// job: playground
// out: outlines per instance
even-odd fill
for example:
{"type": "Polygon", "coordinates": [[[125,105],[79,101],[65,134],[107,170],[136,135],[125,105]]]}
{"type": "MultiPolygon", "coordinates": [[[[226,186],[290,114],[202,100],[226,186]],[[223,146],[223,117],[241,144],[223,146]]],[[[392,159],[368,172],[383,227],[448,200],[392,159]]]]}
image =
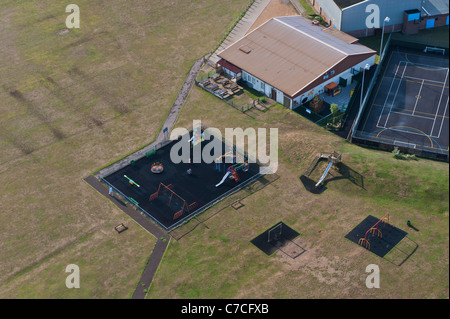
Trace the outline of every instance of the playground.
{"type": "MultiPolygon", "coordinates": [[[[385,214],[382,218],[379,219],[371,215],[367,217],[346,235],[345,238],[357,244],[378,256],[385,259],[398,266],[402,265],[416,250],[418,245],[407,237],[408,233],[405,231],[393,225],[389,214],[385,214]]],[[[408,227],[412,227],[409,223],[408,227]]]]}
{"type": "Polygon", "coordinates": [[[277,251],[281,252],[290,258],[295,259],[307,251],[295,241],[300,234],[288,226],[284,222],[280,222],[275,225],[271,227],[250,241],[254,245],[267,255],[269,256],[273,254],[277,251]]]}
{"type": "Polygon", "coordinates": [[[259,164],[249,163],[245,154],[241,154],[234,148],[230,151],[222,141],[222,155],[209,164],[204,162],[194,163],[192,149],[193,145],[200,145],[202,149],[212,141],[204,141],[201,137],[191,133],[189,141],[191,153],[189,162],[174,164],[170,157],[172,145],[180,141],[175,141],[153,152],[149,152],[143,157],[137,160],[130,161],[128,165],[104,177],[103,182],[109,189],[110,196],[119,196],[125,201],[136,207],[159,225],[166,230],[171,230],[215,203],[259,177],[259,164]]]}
{"type": "Polygon", "coordinates": [[[327,188],[324,186],[324,182],[333,165],[336,166],[341,163],[342,154],[335,152],[330,153],[319,153],[314,159],[304,174],[300,178],[301,181],[306,189],[312,193],[319,194],[323,192],[327,188]],[[320,177],[317,181],[311,178],[312,173],[317,170],[318,164],[322,161],[326,161],[327,165],[320,177]]]}
{"type": "Polygon", "coordinates": [[[448,156],[449,146],[449,111],[448,107],[449,97],[449,64],[448,55],[444,55],[442,50],[417,50],[396,46],[391,46],[384,60],[382,74],[375,85],[354,137],[372,143],[385,144],[411,150],[417,150],[421,152],[436,153],[440,156],[448,156]]]}

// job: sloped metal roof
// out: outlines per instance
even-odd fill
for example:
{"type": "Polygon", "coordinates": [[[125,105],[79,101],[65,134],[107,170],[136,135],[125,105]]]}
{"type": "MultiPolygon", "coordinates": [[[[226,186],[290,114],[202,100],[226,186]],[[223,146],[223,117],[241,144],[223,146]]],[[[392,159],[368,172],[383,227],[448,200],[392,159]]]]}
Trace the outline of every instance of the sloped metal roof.
{"type": "Polygon", "coordinates": [[[448,14],[449,12],[449,1],[447,0],[424,0],[422,3],[422,7],[425,14],[431,16],[443,14],[448,14]]]}
{"type": "Polygon", "coordinates": [[[340,9],[344,9],[346,8],[362,2],[364,2],[367,0],[333,0],[340,9]]]}
{"type": "Polygon", "coordinates": [[[292,97],[344,61],[346,65],[351,65],[354,59],[354,65],[375,54],[376,52],[358,43],[347,43],[352,39],[344,37],[337,37],[332,34],[336,32],[324,32],[324,27],[312,24],[310,20],[299,16],[272,18],[265,23],[242,38],[219,54],[221,58],[231,63],[292,97]]]}

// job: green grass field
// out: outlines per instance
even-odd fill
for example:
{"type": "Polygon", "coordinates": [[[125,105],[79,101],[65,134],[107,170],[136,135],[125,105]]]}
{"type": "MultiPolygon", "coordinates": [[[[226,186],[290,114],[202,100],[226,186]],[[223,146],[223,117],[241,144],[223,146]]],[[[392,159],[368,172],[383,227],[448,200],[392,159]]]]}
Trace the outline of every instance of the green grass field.
{"type": "MultiPolygon", "coordinates": [[[[191,119],[201,118],[206,125],[223,129],[231,124],[237,127],[279,127],[280,153],[279,180],[243,200],[244,207],[238,210],[228,207],[180,240],[172,242],[149,293],[148,298],[388,298],[448,298],[448,177],[448,164],[425,160],[401,161],[394,159],[390,153],[365,149],[349,144],[281,106],[272,107],[268,112],[262,113],[255,119],[245,116],[199,89],[194,89],[180,117],[178,126],[188,126],[191,119]],[[419,245],[418,250],[400,267],[365,250],[343,238],[349,231],[370,214],[381,218],[386,213],[390,214],[392,224],[408,232],[408,237],[419,245]],[[343,161],[362,181],[356,184],[335,171],[330,172],[335,177],[327,185],[327,191],[321,195],[313,195],[305,191],[299,179],[318,151],[342,151],[343,161]],[[268,257],[251,244],[250,240],[279,221],[283,221],[301,234],[297,241],[308,251],[294,261],[280,252],[268,257]],[[365,267],[372,263],[380,265],[382,289],[370,290],[365,287],[365,267]],[[415,233],[405,225],[409,218],[420,231],[415,233]]],[[[312,178],[319,178],[325,167],[325,162],[313,171],[312,178]]]]}
{"type": "MultiPolygon", "coordinates": [[[[2,201],[0,244],[0,298],[130,298],[157,240],[84,182],[84,178],[99,168],[153,141],[193,61],[211,50],[247,4],[247,0],[213,1],[146,1],[77,1],[81,12],[81,28],[64,33],[65,1],[5,0],[0,3],[0,177],[0,197],[2,201]],[[65,269],[68,264],[80,265],[81,289],[67,289],[65,269]],[[112,228],[123,221],[130,228],[119,235],[112,228]]],[[[350,144],[279,105],[275,105],[265,112],[252,111],[248,117],[195,86],[175,125],[188,128],[194,119],[222,130],[227,127],[279,128],[279,179],[243,200],[244,208],[226,208],[178,241],[172,239],[147,296],[152,299],[165,298],[448,298],[449,164],[427,160],[398,161],[389,153],[361,148],[350,144]],[[344,239],[345,235],[369,214],[381,217],[390,213],[392,224],[408,232],[408,237],[419,245],[417,250],[400,268],[344,239]],[[343,162],[363,183],[356,184],[335,170],[324,194],[314,196],[305,190],[299,179],[318,152],[329,152],[334,150],[342,152],[343,162]],[[249,241],[278,221],[283,221],[301,234],[298,240],[307,251],[294,261],[278,252],[268,258],[249,241]],[[366,266],[373,263],[380,266],[381,289],[365,288],[366,266]],[[416,232],[406,228],[408,218],[420,230],[416,232]]],[[[312,176],[319,176],[323,167],[319,166],[312,176]]]]}
{"type": "Polygon", "coordinates": [[[193,61],[212,49],[217,41],[248,2],[237,0],[219,4],[212,0],[191,2],[181,1],[135,1],[77,1],[80,11],[81,27],[64,34],[66,1],[1,1],[0,6],[0,151],[0,192],[3,208],[0,219],[5,227],[0,234],[0,297],[5,298],[72,298],[127,298],[131,296],[155,242],[154,238],[86,184],[82,179],[100,167],[153,141],[193,61]],[[81,289],[71,291],[65,287],[65,267],[72,263],[80,265],[81,289]],[[122,221],[130,228],[119,236],[112,228],[122,221]]]}

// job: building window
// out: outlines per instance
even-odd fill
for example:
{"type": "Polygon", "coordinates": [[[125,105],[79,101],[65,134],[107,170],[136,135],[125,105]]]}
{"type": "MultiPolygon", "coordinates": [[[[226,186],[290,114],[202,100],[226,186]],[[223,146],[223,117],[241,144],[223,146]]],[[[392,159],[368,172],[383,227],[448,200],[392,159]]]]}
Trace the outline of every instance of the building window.
{"type": "Polygon", "coordinates": [[[332,69],[330,72],[330,75],[334,75],[335,73],[334,69],[333,71],[332,69]]]}
{"type": "Polygon", "coordinates": [[[261,88],[264,92],[265,90],[265,83],[263,82],[261,82],[261,88]]]}

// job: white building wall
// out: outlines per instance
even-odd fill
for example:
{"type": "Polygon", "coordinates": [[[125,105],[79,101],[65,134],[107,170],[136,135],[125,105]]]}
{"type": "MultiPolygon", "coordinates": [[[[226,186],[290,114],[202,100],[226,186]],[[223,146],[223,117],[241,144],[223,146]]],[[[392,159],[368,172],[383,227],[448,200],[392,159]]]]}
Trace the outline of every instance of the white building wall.
{"type": "Polygon", "coordinates": [[[228,69],[224,67],[222,67],[222,69],[224,72],[225,73],[231,77],[239,78],[241,75],[241,73],[239,73],[237,74],[228,69]]]}
{"type": "Polygon", "coordinates": [[[268,97],[271,97],[272,93],[272,89],[276,90],[277,94],[277,97],[276,102],[283,104],[284,102],[284,93],[261,80],[255,77],[248,73],[243,70],[242,73],[242,80],[244,80],[247,84],[248,85],[259,92],[262,93],[268,97]]]}
{"type": "MultiPolygon", "coordinates": [[[[328,79],[328,80],[322,83],[308,92],[302,95],[297,97],[291,101],[290,110],[310,100],[315,96],[324,93],[325,86],[332,82],[339,83],[340,77],[344,77],[349,74],[355,74],[359,72],[363,69],[366,64],[369,64],[369,66],[373,66],[375,63],[375,54],[373,56],[337,75],[328,79]],[[306,100],[302,102],[303,99],[306,98],[306,100]]],[[[259,79],[249,74],[243,70],[242,73],[242,78],[247,84],[254,89],[262,93],[268,97],[271,97],[272,93],[272,89],[277,90],[277,97],[276,101],[282,105],[284,105],[284,93],[259,79]]]]}
{"type": "Polygon", "coordinates": [[[331,78],[312,89],[308,92],[294,99],[293,104],[294,108],[300,105],[305,103],[310,100],[315,96],[324,93],[325,86],[332,82],[339,83],[340,77],[344,77],[349,74],[355,74],[362,71],[366,64],[369,64],[369,66],[373,66],[375,63],[375,55],[358,64],[335,76],[331,78]],[[306,100],[303,99],[306,98],[306,100]]]}

